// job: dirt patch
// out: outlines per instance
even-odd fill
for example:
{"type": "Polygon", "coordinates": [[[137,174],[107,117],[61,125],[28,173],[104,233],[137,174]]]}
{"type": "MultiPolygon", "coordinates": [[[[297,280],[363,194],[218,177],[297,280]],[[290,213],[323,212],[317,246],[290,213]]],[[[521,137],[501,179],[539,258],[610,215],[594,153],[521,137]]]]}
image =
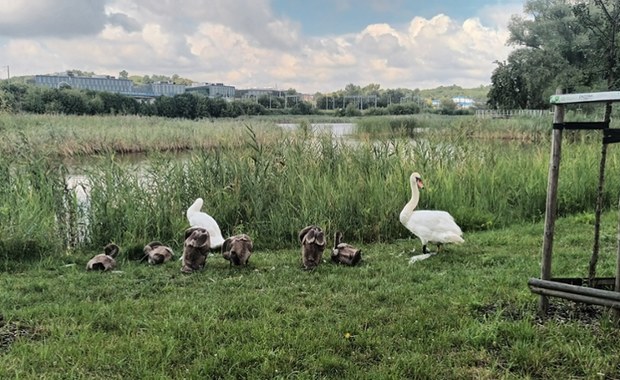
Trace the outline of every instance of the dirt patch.
{"type": "Polygon", "coordinates": [[[0,354],[8,351],[14,342],[19,339],[35,339],[39,337],[41,332],[38,328],[30,326],[24,323],[17,321],[6,321],[3,315],[0,315],[0,354]]]}
{"type": "Polygon", "coordinates": [[[499,316],[503,319],[513,321],[528,319],[539,325],[543,325],[551,321],[558,323],[578,322],[585,325],[599,326],[602,320],[609,316],[604,307],[578,303],[561,299],[553,299],[550,303],[547,315],[543,316],[539,315],[537,307],[539,306],[535,303],[527,304],[514,304],[507,302],[502,302],[471,306],[471,314],[478,319],[485,320],[499,316]]]}
{"type": "Polygon", "coordinates": [[[557,323],[579,322],[585,325],[599,326],[603,318],[606,318],[606,308],[601,306],[597,306],[573,302],[568,300],[559,299],[555,299],[550,302],[548,311],[546,316],[536,315],[535,322],[540,325],[542,325],[549,321],[553,321],[557,323]]]}

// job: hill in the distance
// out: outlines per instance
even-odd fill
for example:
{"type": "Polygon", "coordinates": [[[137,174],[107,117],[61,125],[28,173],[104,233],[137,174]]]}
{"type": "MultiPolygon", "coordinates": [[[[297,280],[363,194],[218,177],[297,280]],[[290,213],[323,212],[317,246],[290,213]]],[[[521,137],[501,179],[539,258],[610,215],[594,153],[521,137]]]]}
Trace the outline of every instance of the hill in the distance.
{"type": "Polygon", "coordinates": [[[474,88],[466,89],[456,85],[450,86],[442,86],[432,89],[428,89],[420,90],[420,96],[424,98],[439,99],[450,99],[457,96],[462,96],[473,99],[479,102],[486,102],[488,93],[491,87],[490,85],[486,86],[481,86],[474,88]]]}

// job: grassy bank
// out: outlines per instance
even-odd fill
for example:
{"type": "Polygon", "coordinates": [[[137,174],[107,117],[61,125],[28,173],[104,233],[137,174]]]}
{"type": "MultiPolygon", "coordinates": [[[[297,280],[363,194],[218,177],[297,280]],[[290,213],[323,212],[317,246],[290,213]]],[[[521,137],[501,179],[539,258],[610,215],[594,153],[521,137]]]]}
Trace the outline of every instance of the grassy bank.
{"type": "MultiPolygon", "coordinates": [[[[129,260],[123,246],[118,273],[87,273],[83,267],[93,252],[51,258],[29,265],[23,264],[0,274],[0,359],[0,378],[95,379],[148,378],[218,378],[521,379],[616,378],[620,372],[617,362],[619,332],[609,321],[605,309],[580,307],[554,299],[550,320],[542,321],[535,315],[537,298],[526,289],[527,278],[538,276],[543,225],[527,223],[497,230],[467,233],[465,245],[451,247],[442,254],[410,266],[406,263],[416,242],[406,239],[387,244],[362,244],[364,259],[360,267],[341,267],[325,263],[312,273],[300,270],[299,249],[259,250],[253,255],[249,269],[230,268],[220,256],[209,257],[205,271],[188,276],[182,275],[177,260],[156,268],[129,260]]],[[[564,276],[585,276],[592,237],[591,214],[559,219],[556,230],[554,274],[564,276]]],[[[605,214],[599,275],[614,275],[616,213],[605,214]]]]}
{"type": "MultiPolygon", "coordinates": [[[[620,374],[617,362],[619,331],[611,324],[607,310],[554,300],[549,320],[536,317],[536,300],[526,287],[528,277],[538,277],[549,154],[549,125],[528,121],[477,121],[472,118],[436,118],[412,122],[413,138],[396,128],[380,139],[373,131],[360,132],[360,138],[341,140],[304,128],[288,133],[275,132],[267,121],[244,121],[207,127],[203,123],[120,117],[102,120],[91,137],[93,118],[58,118],[49,126],[32,124],[32,120],[3,119],[4,147],[0,166],[0,378],[323,378],[516,379],[617,378],[620,374]],[[204,272],[182,276],[178,260],[155,268],[136,262],[144,245],[153,240],[163,241],[180,254],[187,208],[198,195],[205,199],[204,209],[217,219],[225,235],[247,232],[257,245],[249,268],[232,268],[218,255],[209,258],[204,272]],[[414,169],[426,180],[419,208],[448,210],[465,230],[465,244],[411,266],[407,263],[414,247],[419,254],[421,246],[399,223],[398,214],[411,195],[407,178],[414,169]],[[346,240],[363,249],[363,265],[351,269],[324,263],[314,272],[301,271],[297,232],[309,223],[325,227],[331,244],[334,230],[343,230],[346,240]],[[111,240],[122,246],[119,272],[87,273],[83,266],[111,240]],[[135,136],[135,145],[147,151],[146,160],[137,165],[120,158],[109,145],[118,138],[118,147],[129,146],[135,136]],[[102,132],[101,154],[79,168],[68,166],[62,151],[89,153],[102,132]],[[154,140],[172,146],[184,138],[195,148],[183,157],[163,152],[154,140]],[[88,195],[85,199],[74,189],[76,169],[88,195]],[[68,141],[79,141],[78,148],[63,148],[68,141]]],[[[556,225],[554,276],[585,277],[593,238],[593,216],[601,138],[597,133],[566,133],[558,196],[560,219],[556,225]]],[[[605,205],[598,276],[615,275],[618,190],[620,186],[620,151],[610,146],[605,193],[605,205]]],[[[381,119],[378,131],[391,128],[388,119],[381,119]]]]}

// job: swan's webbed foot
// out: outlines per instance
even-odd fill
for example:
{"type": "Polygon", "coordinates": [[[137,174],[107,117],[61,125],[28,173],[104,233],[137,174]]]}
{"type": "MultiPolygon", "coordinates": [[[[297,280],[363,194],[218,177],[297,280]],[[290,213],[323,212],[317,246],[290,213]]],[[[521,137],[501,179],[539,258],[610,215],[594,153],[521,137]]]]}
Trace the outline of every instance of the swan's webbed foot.
{"type": "Polygon", "coordinates": [[[438,247],[436,252],[432,252],[428,250],[428,248],[426,244],[424,244],[422,248],[422,250],[423,254],[427,254],[433,256],[431,255],[435,255],[441,251],[441,249],[442,245],[440,244],[437,245],[438,247]]]}

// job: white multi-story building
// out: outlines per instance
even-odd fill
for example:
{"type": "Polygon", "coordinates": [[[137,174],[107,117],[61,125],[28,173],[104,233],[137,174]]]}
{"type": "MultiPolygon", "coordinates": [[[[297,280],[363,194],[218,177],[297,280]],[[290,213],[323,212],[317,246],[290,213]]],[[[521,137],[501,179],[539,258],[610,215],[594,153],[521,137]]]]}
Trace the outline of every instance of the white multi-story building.
{"type": "Polygon", "coordinates": [[[125,94],[132,92],[133,82],[128,79],[117,79],[112,76],[103,76],[81,77],[66,73],[67,74],[49,75],[35,75],[35,84],[46,87],[55,88],[69,87],[79,89],[85,89],[97,91],[104,91],[125,94]]]}
{"type": "Polygon", "coordinates": [[[235,86],[224,85],[223,83],[195,83],[190,86],[185,88],[185,92],[201,94],[211,98],[224,98],[231,99],[235,97],[235,86]]]}
{"type": "Polygon", "coordinates": [[[35,82],[36,85],[52,88],[57,88],[68,87],[72,88],[115,93],[129,96],[145,98],[154,98],[160,96],[174,96],[185,92],[186,86],[167,82],[159,82],[143,85],[134,85],[132,81],[128,79],[117,78],[107,75],[100,75],[89,77],[76,76],[68,73],[53,75],[35,75],[35,82]]]}

